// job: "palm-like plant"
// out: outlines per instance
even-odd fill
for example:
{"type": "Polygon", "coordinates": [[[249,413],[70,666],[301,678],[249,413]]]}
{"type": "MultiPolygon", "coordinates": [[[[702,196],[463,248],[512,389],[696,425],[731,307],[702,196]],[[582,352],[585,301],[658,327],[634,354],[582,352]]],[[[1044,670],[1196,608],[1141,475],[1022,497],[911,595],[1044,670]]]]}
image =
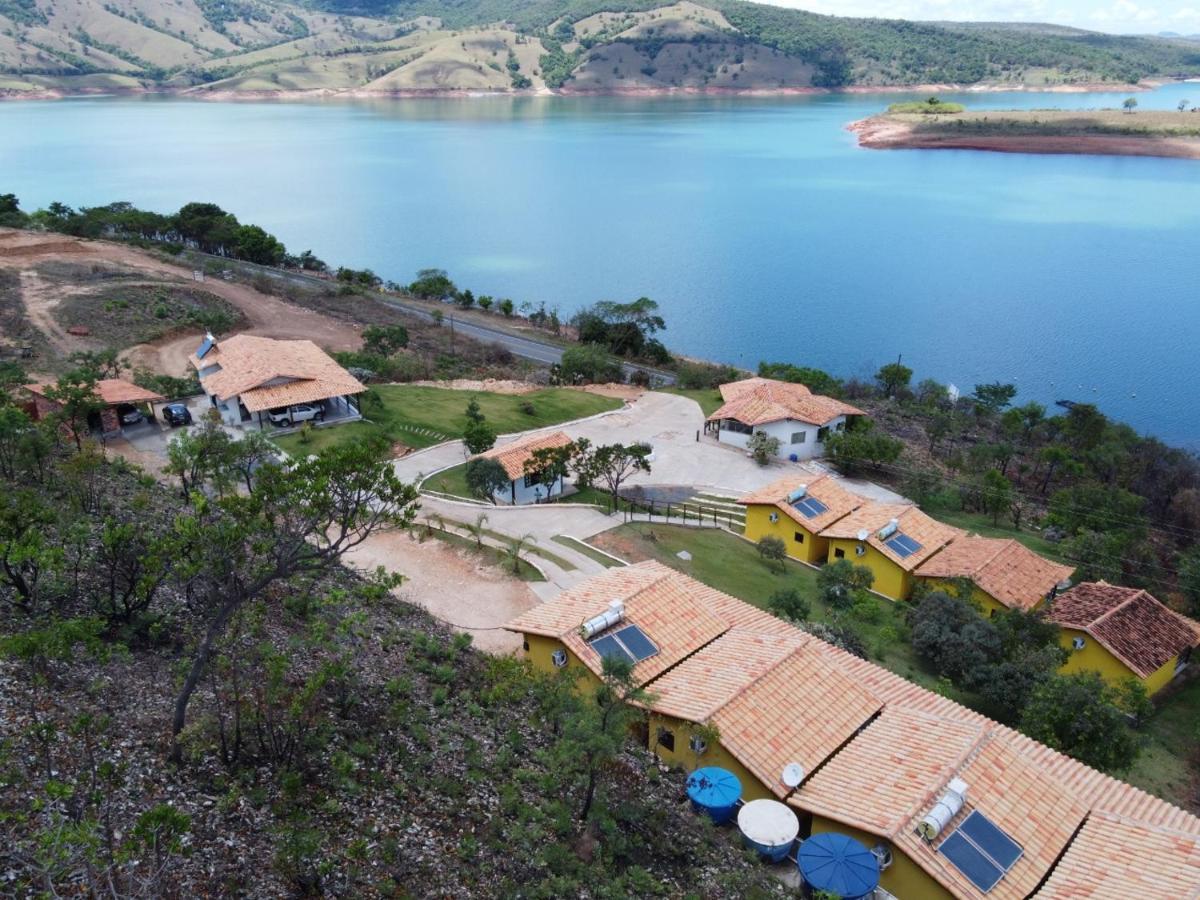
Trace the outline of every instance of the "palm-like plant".
{"type": "Polygon", "coordinates": [[[486,513],[480,513],[473,524],[467,524],[466,528],[474,539],[478,548],[482,548],[483,544],[483,537],[485,530],[484,526],[489,521],[486,513]]]}
{"type": "Polygon", "coordinates": [[[520,575],[520,566],[523,559],[521,554],[531,545],[537,542],[534,535],[528,533],[518,538],[512,538],[509,545],[508,552],[510,566],[513,575],[520,575]]]}

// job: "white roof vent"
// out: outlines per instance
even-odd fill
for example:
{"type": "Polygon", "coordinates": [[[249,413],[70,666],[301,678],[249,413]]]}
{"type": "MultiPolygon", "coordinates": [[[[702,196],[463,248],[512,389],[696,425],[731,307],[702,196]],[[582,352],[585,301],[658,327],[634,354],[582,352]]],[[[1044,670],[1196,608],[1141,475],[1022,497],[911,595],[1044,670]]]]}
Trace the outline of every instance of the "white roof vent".
{"type": "Polygon", "coordinates": [[[585,640],[590,638],[621,621],[624,615],[624,601],[617,599],[610,602],[608,610],[601,614],[585,621],[581,627],[581,635],[585,640]]]}
{"type": "Polygon", "coordinates": [[[967,785],[962,779],[954,778],[949,783],[946,790],[926,815],[921,819],[917,830],[926,841],[933,841],[962,808],[965,802],[967,785]]]}
{"type": "Polygon", "coordinates": [[[900,526],[897,518],[892,518],[877,534],[878,540],[885,540],[896,532],[900,526]]]}

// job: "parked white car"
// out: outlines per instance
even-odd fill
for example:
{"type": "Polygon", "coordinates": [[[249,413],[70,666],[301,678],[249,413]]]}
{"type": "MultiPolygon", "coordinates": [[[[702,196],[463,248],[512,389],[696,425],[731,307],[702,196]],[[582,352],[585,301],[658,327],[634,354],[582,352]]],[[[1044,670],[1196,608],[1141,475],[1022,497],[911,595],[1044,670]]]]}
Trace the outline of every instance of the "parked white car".
{"type": "Polygon", "coordinates": [[[294,406],[275,408],[268,411],[268,419],[276,426],[287,427],[309,420],[322,421],[324,417],[324,410],[322,406],[310,404],[299,404],[294,406]]]}

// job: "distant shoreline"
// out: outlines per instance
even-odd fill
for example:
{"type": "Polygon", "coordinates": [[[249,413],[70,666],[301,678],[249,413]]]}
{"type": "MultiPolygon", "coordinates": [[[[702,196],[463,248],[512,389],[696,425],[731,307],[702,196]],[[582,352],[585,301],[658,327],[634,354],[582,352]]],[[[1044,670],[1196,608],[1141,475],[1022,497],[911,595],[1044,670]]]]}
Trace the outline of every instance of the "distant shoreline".
{"type": "MultiPolygon", "coordinates": [[[[992,152],[1061,155],[1094,155],[1200,159],[1200,137],[1149,132],[1140,134],[1080,127],[1078,131],[1046,124],[1044,133],[1037,133],[1037,127],[1004,120],[1005,111],[988,111],[995,124],[991,127],[956,129],[949,122],[925,123],[914,117],[882,114],[850,123],[846,129],[856,134],[859,146],[868,149],[972,150],[992,152]]],[[[1030,115],[1050,115],[1048,111],[1024,111],[1030,115]]],[[[1200,114],[1194,115],[1200,125],[1200,114]]]]}
{"type": "Polygon", "coordinates": [[[1012,83],[886,85],[888,86],[856,85],[837,88],[809,87],[760,88],[699,87],[629,88],[574,88],[531,90],[500,90],[492,91],[445,89],[370,90],[365,88],[288,90],[208,90],[203,86],[177,87],[148,86],[136,87],[87,88],[76,90],[49,88],[30,91],[0,90],[0,101],[51,100],[106,96],[132,96],[155,95],[219,102],[260,101],[297,101],[323,99],[466,99],[501,97],[686,97],[709,96],[747,97],[774,97],[851,94],[950,93],[991,93],[1010,92],[1043,93],[1145,92],[1172,82],[1168,80],[1156,80],[1133,84],[1123,84],[1103,82],[1048,86],[1012,83]]]}

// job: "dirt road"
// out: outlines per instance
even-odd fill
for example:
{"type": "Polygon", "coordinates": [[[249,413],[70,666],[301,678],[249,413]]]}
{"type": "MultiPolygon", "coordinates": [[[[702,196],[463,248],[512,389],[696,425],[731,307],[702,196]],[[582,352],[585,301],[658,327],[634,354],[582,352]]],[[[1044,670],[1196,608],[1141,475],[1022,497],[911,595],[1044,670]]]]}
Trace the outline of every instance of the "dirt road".
{"type": "MultiPolygon", "coordinates": [[[[191,270],[171,264],[133,247],[100,241],[88,241],[55,234],[0,229],[0,267],[19,270],[22,274],[22,293],[29,319],[43,332],[56,348],[64,352],[90,348],[86,342],[65,334],[53,319],[54,296],[33,267],[41,262],[67,256],[75,263],[93,263],[116,267],[163,282],[188,284],[225,299],[240,310],[247,320],[242,332],[283,339],[308,339],[330,350],[354,350],[362,345],[358,326],[292,304],[243,284],[206,277],[201,285],[193,282],[191,270]]],[[[199,331],[129,348],[123,355],[135,364],[163,374],[182,375],[187,369],[187,358],[195,347],[199,331]]]]}

